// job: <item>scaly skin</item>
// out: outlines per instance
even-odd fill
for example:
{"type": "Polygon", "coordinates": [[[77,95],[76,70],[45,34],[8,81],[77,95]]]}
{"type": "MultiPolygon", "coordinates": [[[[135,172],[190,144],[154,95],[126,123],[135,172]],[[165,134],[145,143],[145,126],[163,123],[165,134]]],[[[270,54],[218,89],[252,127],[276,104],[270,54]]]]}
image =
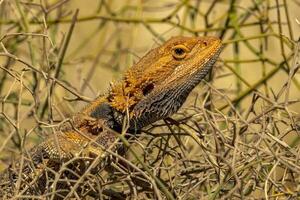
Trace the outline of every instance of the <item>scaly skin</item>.
{"type": "MultiPolygon", "coordinates": [[[[48,138],[41,144],[31,150],[29,161],[24,164],[22,171],[22,181],[17,184],[16,180],[21,178],[17,177],[18,172],[14,172],[6,171],[0,181],[0,197],[5,198],[10,198],[19,193],[29,195],[44,195],[48,192],[46,188],[51,188],[56,190],[60,188],[71,188],[64,183],[57,183],[53,184],[49,179],[54,179],[54,175],[47,171],[47,168],[58,171],[63,164],[73,159],[75,160],[69,167],[81,176],[86,171],[77,167],[87,160],[81,157],[92,158],[101,156],[100,164],[102,165],[106,163],[102,160],[107,156],[106,149],[116,150],[120,145],[117,134],[121,132],[123,123],[128,121],[128,132],[134,132],[158,120],[166,118],[176,112],[184,102],[191,91],[205,76],[215,62],[221,50],[221,42],[218,38],[212,37],[173,37],[161,46],[150,51],[137,63],[126,72],[122,80],[113,84],[110,91],[105,95],[97,99],[80,112],[73,117],[72,124],[66,125],[60,130],[48,138]],[[45,176],[47,172],[47,182],[45,176]]],[[[68,177],[72,175],[63,172],[61,176],[68,177]]],[[[68,191],[63,193],[56,192],[63,196],[67,195],[68,191]]]]}

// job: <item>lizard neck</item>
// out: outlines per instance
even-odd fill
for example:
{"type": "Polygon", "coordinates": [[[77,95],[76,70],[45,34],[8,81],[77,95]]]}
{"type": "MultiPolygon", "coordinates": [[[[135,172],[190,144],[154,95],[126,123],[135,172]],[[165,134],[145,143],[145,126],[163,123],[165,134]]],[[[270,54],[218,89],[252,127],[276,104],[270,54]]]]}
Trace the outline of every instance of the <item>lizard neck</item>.
{"type": "MultiPolygon", "coordinates": [[[[98,119],[104,119],[109,127],[110,128],[120,133],[122,131],[123,125],[127,121],[124,121],[126,116],[126,113],[121,112],[116,109],[110,105],[111,104],[104,102],[106,103],[102,103],[95,107],[95,109],[89,113],[89,116],[98,119]]],[[[143,126],[143,124],[138,121],[131,119],[129,121],[129,126],[127,132],[134,133],[140,130],[143,126]]]]}
{"type": "MultiPolygon", "coordinates": [[[[92,103],[83,109],[80,113],[82,113],[90,117],[97,119],[101,119],[105,120],[108,127],[120,133],[122,129],[124,122],[125,116],[127,115],[127,110],[128,109],[124,108],[125,111],[121,111],[118,107],[111,103],[109,99],[116,94],[115,94],[111,92],[107,94],[99,97],[95,99],[92,103]]],[[[133,119],[130,117],[128,132],[129,132],[133,133],[139,131],[142,127],[146,126],[142,123],[139,123],[139,120],[133,119]]],[[[129,110],[128,110],[129,113],[131,111],[129,110]]]]}
{"type": "Polygon", "coordinates": [[[109,103],[103,102],[94,107],[94,109],[87,113],[88,115],[89,116],[96,119],[103,119],[105,120],[108,127],[118,132],[121,132],[122,128],[122,123],[120,123],[120,119],[122,119],[125,117],[114,108],[112,107],[108,104],[109,103]]]}
{"type": "MultiPolygon", "coordinates": [[[[121,112],[109,104],[109,102],[102,100],[97,99],[90,105],[94,105],[92,109],[90,109],[90,106],[83,110],[83,114],[84,113],[88,116],[97,119],[103,119],[106,123],[106,124],[110,129],[114,130],[119,133],[121,133],[123,128],[123,124],[126,123],[125,118],[127,114],[123,112],[121,112]]],[[[127,130],[127,132],[132,133],[136,133],[140,131],[145,125],[138,120],[132,119],[134,118],[130,118],[129,122],[129,126],[127,130]]]]}

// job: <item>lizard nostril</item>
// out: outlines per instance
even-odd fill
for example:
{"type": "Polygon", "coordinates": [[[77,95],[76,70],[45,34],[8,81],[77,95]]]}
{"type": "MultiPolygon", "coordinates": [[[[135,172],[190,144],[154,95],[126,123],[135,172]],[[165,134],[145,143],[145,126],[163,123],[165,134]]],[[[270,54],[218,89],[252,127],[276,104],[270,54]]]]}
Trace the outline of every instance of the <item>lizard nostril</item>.
{"type": "Polygon", "coordinates": [[[144,96],[150,93],[154,88],[154,84],[152,83],[149,84],[145,87],[144,87],[142,91],[143,91],[143,94],[144,96]]]}
{"type": "Polygon", "coordinates": [[[208,46],[208,42],[206,41],[203,42],[204,46],[208,46]]]}

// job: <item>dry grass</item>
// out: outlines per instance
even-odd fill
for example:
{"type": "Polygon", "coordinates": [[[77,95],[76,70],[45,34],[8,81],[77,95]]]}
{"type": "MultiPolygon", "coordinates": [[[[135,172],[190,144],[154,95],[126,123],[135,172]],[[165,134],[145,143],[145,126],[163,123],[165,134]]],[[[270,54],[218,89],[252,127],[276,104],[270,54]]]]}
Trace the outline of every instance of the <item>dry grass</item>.
{"type": "MultiPolygon", "coordinates": [[[[24,160],[24,152],[54,131],[53,127],[79,109],[84,101],[88,102],[95,97],[104,89],[111,78],[115,78],[143,54],[155,43],[161,43],[172,35],[217,35],[224,40],[224,50],[210,77],[195,90],[184,107],[171,119],[160,121],[144,130],[141,135],[134,136],[124,156],[111,152],[113,160],[108,171],[97,174],[85,173],[87,186],[91,182],[95,197],[102,199],[193,199],[297,199],[300,195],[300,151],[299,147],[300,135],[299,94],[300,88],[299,63],[300,41],[296,41],[299,33],[299,22],[296,18],[300,5],[298,0],[222,1],[183,0],[179,1],[128,1],[128,4],[118,1],[70,1],[66,0],[20,1],[0,0],[0,169],[7,168],[13,160],[24,160]]],[[[83,195],[75,192],[69,196],[79,200],[83,195]]],[[[54,197],[52,192],[48,196],[38,197],[42,199],[54,197]]]]}

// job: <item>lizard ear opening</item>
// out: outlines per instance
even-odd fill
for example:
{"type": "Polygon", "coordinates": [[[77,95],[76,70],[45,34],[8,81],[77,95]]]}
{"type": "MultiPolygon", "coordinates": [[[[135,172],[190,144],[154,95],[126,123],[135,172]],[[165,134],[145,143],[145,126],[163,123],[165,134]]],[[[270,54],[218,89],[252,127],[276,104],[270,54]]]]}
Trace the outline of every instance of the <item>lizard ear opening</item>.
{"type": "Polygon", "coordinates": [[[143,89],[142,91],[144,96],[145,96],[151,92],[154,88],[154,84],[153,83],[149,83],[151,84],[146,85],[143,89]]]}

